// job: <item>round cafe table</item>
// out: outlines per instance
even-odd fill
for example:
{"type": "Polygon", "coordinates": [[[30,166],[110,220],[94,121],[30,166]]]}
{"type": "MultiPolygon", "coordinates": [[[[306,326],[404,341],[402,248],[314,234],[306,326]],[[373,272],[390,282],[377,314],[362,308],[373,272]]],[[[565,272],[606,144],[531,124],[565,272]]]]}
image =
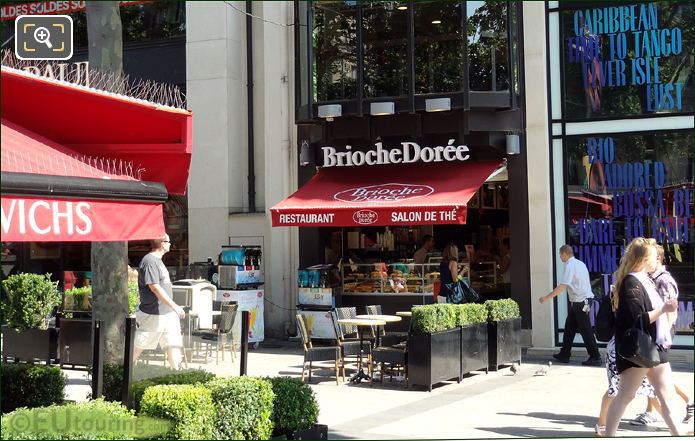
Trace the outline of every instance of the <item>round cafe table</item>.
{"type": "MultiPolygon", "coordinates": [[[[368,315],[357,315],[356,318],[359,319],[363,319],[380,320],[386,323],[392,323],[401,321],[402,317],[395,315],[372,315],[366,314],[368,315]]],[[[381,346],[381,333],[378,328],[376,334],[376,345],[377,347],[381,346]]],[[[384,326],[382,325],[377,325],[377,329],[379,326],[384,326]]]]}
{"type": "Polygon", "coordinates": [[[397,316],[406,317],[412,317],[412,311],[399,311],[395,313],[397,316]]]}
{"type": "MultiPolygon", "coordinates": [[[[362,365],[361,355],[362,351],[364,338],[363,327],[382,326],[386,324],[385,320],[376,319],[354,318],[338,319],[337,322],[340,325],[356,326],[358,330],[358,337],[360,341],[360,365],[362,365]]],[[[368,380],[370,379],[369,375],[365,374],[363,368],[359,368],[361,369],[349,380],[354,383],[358,383],[363,379],[368,380]]],[[[377,337],[378,339],[378,332],[377,337]]]]}

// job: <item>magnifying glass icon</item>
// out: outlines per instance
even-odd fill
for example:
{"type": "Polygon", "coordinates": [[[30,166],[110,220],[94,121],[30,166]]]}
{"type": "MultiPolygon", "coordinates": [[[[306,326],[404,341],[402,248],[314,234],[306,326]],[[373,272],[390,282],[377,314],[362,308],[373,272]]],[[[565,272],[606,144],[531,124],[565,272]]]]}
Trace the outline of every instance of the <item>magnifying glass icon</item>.
{"type": "Polygon", "coordinates": [[[49,49],[53,47],[50,41],[50,32],[44,27],[38,27],[34,32],[34,37],[37,42],[42,44],[46,44],[49,49]]]}

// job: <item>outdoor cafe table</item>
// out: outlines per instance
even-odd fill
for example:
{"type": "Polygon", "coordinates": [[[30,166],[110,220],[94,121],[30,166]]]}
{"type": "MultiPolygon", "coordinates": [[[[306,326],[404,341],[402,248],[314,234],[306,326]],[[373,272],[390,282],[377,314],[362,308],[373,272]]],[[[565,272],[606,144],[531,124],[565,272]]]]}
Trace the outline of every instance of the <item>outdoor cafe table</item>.
{"type": "Polygon", "coordinates": [[[406,317],[412,317],[412,311],[399,311],[395,313],[397,316],[406,317]]]}
{"type": "MultiPolygon", "coordinates": [[[[358,330],[358,335],[360,342],[360,365],[362,365],[361,360],[361,356],[364,338],[363,329],[364,327],[381,326],[385,325],[387,321],[380,319],[373,319],[374,316],[368,316],[371,318],[349,318],[336,320],[339,325],[356,326],[358,330]]],[[[367,380],[371,378],[360,368],[359,372],[352,377],[351,381],[357,383],[362,379],[367,380]]],[[[378,337],[378,331],[377,333],[377,339],[378,337]]]]}
{"type": "MultiPolygon", "coordinates": [[[[368,315],[357,315],[356,318],[361,319],[380,320],[386,322],[383,324],[398,322],[402,320],[401,316],[393,315],[372,315],[366,314],[368,315]]],[[[376,345],[377,347],[381,346],[380,332],[381,331],[377,330],[376,337],[376,345]]],[[[383,326],[382,324],[377,326],[383,326]]]]}

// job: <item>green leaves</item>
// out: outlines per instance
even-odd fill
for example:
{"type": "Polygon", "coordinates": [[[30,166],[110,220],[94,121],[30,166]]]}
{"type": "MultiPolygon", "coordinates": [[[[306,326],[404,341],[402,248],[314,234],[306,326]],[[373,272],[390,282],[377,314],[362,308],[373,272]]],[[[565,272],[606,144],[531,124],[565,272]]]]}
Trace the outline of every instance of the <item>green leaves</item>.
{"type": "Polygon", "coordinates": [[[520,316],[518,304],[513,299],[501,299],[503,300],[486,301],[483,305],[470,303],[462,304],[438,304],[419,306],[412,308],[412,330],[417,333],[433,333],[468,325],[490,321],[499,321],[520,316]]]}
{"type": "Polygon", "coordinates": [[[128,285],[129,310],[129,314],[134,314],[136,307],[139,303],[139,295],[138,286],[137,282],[130,282],[128,285]]]}
{"type": "MultiPolygon", "coordinates": [[[[189,370],[151,378],[133,382],[130,390],[131,394],[132,406],[138,412],[141,407],[141,401],[146,390],[150,387],[157,385],[196,385],[205,383],[215,378],[215,374],[200,370],[189,370]]],[[[122,381],[122,374],[119,379],[122,381]]]]}
{"type": "Polygon", "coordinates": [[[172,427],[165,437],[176,439],[213,439],[213,426],[216,410],[212,400],[211,392],[205,387],[201,385],[159,385],[146,388],[141,405],[141,414],[161,418],[172,420],[172,427]]]}
{"type": "Polygon", "coordinates": [[[3,316],[10,327],[20,331],[31,329],[47,329],[46,320],[52,312],[53,308],[60,305],[61,297],[57,289],[58,282],[52,282],[49,274],[42,275],[26,273],[13,275],[2,281],[2,285],[6,293],[6,297],[1,305],[3,316]]]}
{"type": "Polygon", "coordinates": [[[293,431],[307,429],[318,422],[319,407],[314,393],[310,386],[299,379],[287,377],[275,377],[270,379],[275,397],[272,418],[274,425],[274,429],[276,433],[285,433],[293,431]]]}
{"type": "Polygon", "coordinates": [[[20,407],[39,407],[64,402],[64,390],[67,379],[58,367],[50,366],[26,364],[2,364],[2,412],[8,412],[20,407]]]}
{"type": "Polygon", "coordinates": [[[520,317],[520,312],[518,304],[513,299],[502,299],[498,300],[489,300],[484,303],[484,305],[488,312],[488,321],[500,321],[520,317]]]}
{"type": "Polygon", "coordinates": [[[243,376],[217,379],[205,384],[210,389],[216,409],[215,434],[216,439],[254,439],[261,440],[270,438],[273,428],[272,416],[275,397],[271,383],[265,379],[243,376]]]}

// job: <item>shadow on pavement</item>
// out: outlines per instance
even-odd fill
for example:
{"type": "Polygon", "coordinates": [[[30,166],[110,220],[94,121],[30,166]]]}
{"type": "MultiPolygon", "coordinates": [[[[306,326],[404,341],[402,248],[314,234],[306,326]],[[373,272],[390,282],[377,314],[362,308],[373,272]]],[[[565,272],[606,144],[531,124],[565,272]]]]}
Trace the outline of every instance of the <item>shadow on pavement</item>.
{"type": "Polygon", "coordinates": [[[491,428],[479,427],[475,428],[478,430],[491,432],[512,437],[546,438],[571,438],[594,437],[593,430],[586,429],[581,431],[563,430],[540,428],[535,429],[530,427],[517,427],[511,426],[509,427],[497,427],[491,428]]]}

